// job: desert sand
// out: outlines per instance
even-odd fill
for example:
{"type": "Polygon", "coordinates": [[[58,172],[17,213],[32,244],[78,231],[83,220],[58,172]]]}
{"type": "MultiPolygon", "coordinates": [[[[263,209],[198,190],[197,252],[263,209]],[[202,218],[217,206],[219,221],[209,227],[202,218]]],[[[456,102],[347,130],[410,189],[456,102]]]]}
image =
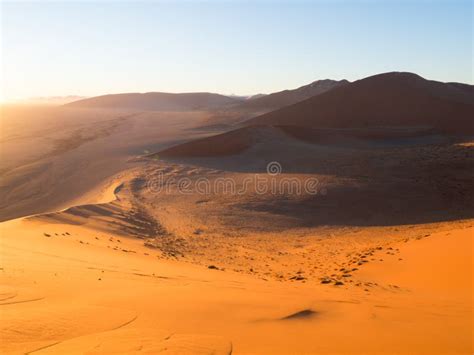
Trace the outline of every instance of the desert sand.
{"type": "MultiPolygon", "coordinates": [[[[473,144],[466,117],[472,110],[470,87],[421,81],[417,77],[402,75],[416,86],[409,92],[421,103],[411,121],[398,121],[409,103],[390,114],[382,103],[378,110],[345,108],[336,115],[328,102],[342,100],[358,103],[357,97],[374,89],[376,101],[393,89],[373,88],[373,80],[341,85],[300,102],[243,123],[260,112],[261,106],[249,110],[224,98],[222,106],[204,109],[192,99],[183,107],[170,106],[152,111],[147,107],[103,108],[101,98],[86,99],[84,103],[57,107],[7,107],[2,110],[0,210],[0,353],[11,354],[163,353],[176,354],[472,354],[474,350],[473,315],[473,233],[474,229],[473,144]],[[358,115],[401,125],[359,124],[358,115]],[[441,119],[442,108],[458,114],[456,124],[441,119]],[[260,190],[259,180],[280,190],[260,190]],[[309,181],[315,183],[299,192],[292,189],[309,181]],[[351,109],[355,122],[343,114],[351,109]],[[298,119],[291,124],[283,119],[290,116],[298,119]],[[340,121],[326,120],[334,114],[340,121]],[[333,125],[320,125],[322,119],[333,125]]],[[[399,74],[388,75],[399,84],[399,74]]]]}
{"type": "Polygon", "coordinates": [[[1,315],[2,353],[153,353],[210,354],[326,353],[330,354],[413,353],[472,353],[472,270],[472,219],[418,224],[374,226],[317,226],[297,227],[300,223],[290,216],[232,210],[229,205],[231,197],[217,194],[205,197],[199,195],[151,194],[140,188],[143,174],[163,169],[174,175],[221,174],[185,165],[153,160],[145,167],[133,168],[116,176],[103,188],[95,191],[95,204],[74,206],[62,211],[13,220],[1,223],[1,315]],[[221,206],[227,206],[229,213],[223,213],[221,206]]]}
{"type": "MultiPolygon", "coordinates": [[[[94,228],[94,224],[81,225],[23,219],[2,223],[1,318],[2,352],[7,353],[155,353],[250,354],[273,353],[416,353],[472,353],[472,220],[438,225],[391,228],[373,228],[336,235],[322,242],[302,238],[266,239],[265,248],[273,249],[275,257],[286,262],[273,264],[273,272],[284,274],[288,271],[287,264],[298,262],[303,281],[255,275],[221,267],[224,261],[214,259],[217,269],[182,261],[182,257],[174,258],[166,248],[148,248],[142,241],[94,228]],[[315,263],[304,255],[311,253],[321,249],[319,261],[325,268],[324,273],[339,273],[342,268],[349,270],[351,277],[343,277],[344,285],[322,284],[317,279],[305,280],[305,276],[315,263]],[[347,254],[370,261],[354,270],[331,256],[347,254]]],[[[265,269],[266,260],[258,250],[248,250],[252,258],[246,268],[265,269]]],[[[232,248],[258,248],[258,244],[240,240],[231,245],[222,247],[228,260],[233,256],[232,248]]]]}
{"type": "Polygon", "coordinates": [[[0,183],[0,221],[37,213],[62,209],[75,204],[84,203],[84,195],[106,183],[108,178],[134,165],[133,159],[138,156],[151,153],[184,140],[215,134],[216,130],[199,128],[201,122],[207,120],[210,115],[207,111],[166,112],[138,110],[76,108],[67,106],[52,107],[24,106],[2,107],[0,143],[1,156],[0,169],[2,176],[0,183]]]}

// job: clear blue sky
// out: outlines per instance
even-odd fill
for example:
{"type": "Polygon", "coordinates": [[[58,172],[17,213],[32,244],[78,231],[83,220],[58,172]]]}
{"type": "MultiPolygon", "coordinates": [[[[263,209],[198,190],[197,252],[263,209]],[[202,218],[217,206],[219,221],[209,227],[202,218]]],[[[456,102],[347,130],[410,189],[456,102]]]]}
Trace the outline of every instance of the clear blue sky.
{"type": "Polygon", "coordinates": [[[347,1],[150,1],[42,2],[3,2],[1,6],[3,96],[12,99],[38,96],[73,95],[91,96],[108,93],[160,91],[175,92],[207,91],[228,94],[244,94],[265,93],[301,86],[314,80],[326,78],[355,80],[377,73],[396,70],[415,72],[427,78],[443,81],[473,82],[473,1],[347,1]]]}

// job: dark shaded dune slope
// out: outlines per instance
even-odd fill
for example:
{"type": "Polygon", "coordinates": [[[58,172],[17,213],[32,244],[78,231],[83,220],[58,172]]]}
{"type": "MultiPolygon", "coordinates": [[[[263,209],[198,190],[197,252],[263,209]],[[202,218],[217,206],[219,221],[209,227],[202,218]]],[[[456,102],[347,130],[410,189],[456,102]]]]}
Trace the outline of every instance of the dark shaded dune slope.
{"type": "Polygon", "coordinates": [[[331,128],[397,127],[421,127],[434,128],[442,133],[459,134],[474,134],[473,118],[474,114],[474,96],[469,85],[452,83],[443,83],[426,80],[415,74],[397,72],[377,75],[367,78],[339,87],[296,104],[260,116],[247,121],[246,125],[288,125],[308,127],[331,128]]]}
{"type": "MultiPolygon", "coordinates": [[[[260,125],[256,126],[249,126],[212,136],[190,141],[173,146],[157,153],[161,157],[178,158],[207,157],[222,157],[239,154],[257,145],[273,152],[275,159],[299,146],[299,149],[309,149],[309,145],[300,145],[304,143],[314,144],[333,148],[376,149],[386,147],[416,146],[430,144],[447,143],[451,141],[462,142],[460,138],[440,135],[432,129],[412,128],[367,128],[349,129],[319,128],[295,126],[277,126],[260,125]]],[[[258,150],[254,153],[259,155],[258,150]]],[[[310,156],[306,157],[311,160],[310,156]]]]}
{"type": "Polygon", "coordinates": [[[188,157],[211,156],[223,156],[237,154],[250,147],[254,141],[254,131],[256,131],[256,127],[246,127],[217,135],[195,140],[174,146],[159,152],[159,156],[170,157],[188,157]]]}
{"type": "Polygon", "coordinates": [[[319,80],[304,86],[291,90],[286,90],[247,100],[237,105],[239,109],[247,110],[270,109],[276,109],[297,103],[314,96],[322,94],[335,88],[343,86],[349,83],[347,80],[335,81],[337,80],[324,79],[326,80],[319,80]]]}

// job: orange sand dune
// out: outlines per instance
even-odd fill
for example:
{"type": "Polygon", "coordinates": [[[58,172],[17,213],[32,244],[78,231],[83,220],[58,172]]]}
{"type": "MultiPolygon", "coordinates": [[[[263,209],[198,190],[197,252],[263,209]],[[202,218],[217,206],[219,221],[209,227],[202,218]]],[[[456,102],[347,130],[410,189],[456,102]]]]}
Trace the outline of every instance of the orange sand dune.
{"type": "MultiPolygon", "coordinates": [[[[230,271],[214,270],[167,259],[157,250],[148,248],[136,240],[103,233],[87,227],[22,220],[1,223],[1,246],[0,332],[2,353],[66,353],[70,354],[124,352],[128,353],[149,352],[208,354],[257,354],[280,353],[372,354],[379,353],[469,354],[473,352],[472,321],[472,221],[447,225],[428,236],[387,245],[373,254],[374,259],[384,258],[385,262],[371,261],[358,275],[362,286],[334,286],[317,283],[266,281],[230,271]],[[386,254],[392,250],[400,250],[396,255],[386,254]]],[[[421,235],[422,227],[406,228],[406,237],[421,235]]],[[[259,268],[258,258],[252,266],[259,268]]],[[[278,240],[274,241],[275,248],[279,248],[278,240]]]]}

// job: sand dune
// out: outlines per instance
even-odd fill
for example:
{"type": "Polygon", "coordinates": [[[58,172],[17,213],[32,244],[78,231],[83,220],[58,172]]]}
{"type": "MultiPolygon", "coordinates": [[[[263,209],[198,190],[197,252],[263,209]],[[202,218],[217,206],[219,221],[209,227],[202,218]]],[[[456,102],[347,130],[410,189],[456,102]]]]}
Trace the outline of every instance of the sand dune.
{"type": "Polygon", "coordinates": [[[163,150],[152,156],[176,157],[205,156],[222,156],[236,154],[240,153],[249,148],[258,141],[258,133],[262,131],[262,130],[251,128],[242,128],[214,136],[213,136],[191,141],[163,150]]]}
{"type": "MultiPolygon", "coordinates": [[[[472,219],[435,223],[373,226],[341,225],[309,225],[299,218],[306,209],[308,221],[314,220],[314,214],[327,210],[331,200],[319,195],[323,210],[286,196],[282,200],[270,195],[258,196],[249,192],[243,195],[176,193],[176,185],[167,194],[150,190],[150,181],[162,174],[169,178],[187,177],[191,179],[229,177],[229,172],[214,168],[151,159],[142,166],[138,166],[110,182],[107,190],[95,198],[98,204],[74,206],[66,210],[0,223],[3,282],[0,291],[2,353],[124,353],[153,352],[197,354],[272,353],[382,354],[388,349],[396,353],[472,353],[472,219]],[[159,230],[146,235],[149,226],[159,226],[159,230]],[[286,203],[292,203],[291,208],[281,209],[286,203]],[[264,210],[255,210],[259,203],[264,210]]],[[[448,147],[438,153],[434,161],[445,164],[443,154],[455,165],[459,163],[448,147]]],[[[325,196],[347,202],[347,191],[342,197],[332,196],[330,187],[325,196]]],[[[247,174],[235,172],[231,176],[238,182],[247,174]]],[[[451,211],[453,217],[460,219],[459,211],[451,211]]],[[[417,156],[416,162],[425,161],[426,157],[417,156]]],[[[346,153],[354,160],[354,149],[346,153]]],[[[420,192],[426,200],[430,193],[420,192]]],[[[295,140],[306,147],[312,146],[295,140]]]]}
{"type": "MultiPolygon", "coordinates": [[[[151,249],[135,239],[74,225],[31,220],[18,220],[1,223],[2,276],[1,320],[2,353],[124,353],[153,352],[198,354],[205,353],[342,353],[375,354],[384,352],[439,354],[472,352],[471,318],[472,314],[471,282],[472,276],[472,221],[433,226],[406,227],[360,231],[336,235],[323,241],[298,237],[268,239],[269,246],[285,254],[283,261],[274,264],[275,272],[287,272],[292,261],[300,260],[300,274],[306,277],[315,264],[301,253],[329,247],[343,255],[367,255],[367,262],[343,279],[342,286],[320,283],[319,279],[279,281],[227,269],[223,271],[174,261],[157,249],[151,249]]],[[[347,267],[329,253],[321,252],[322,261],[329,270],[347,267]]],[[[246,267],[258,270],[267,262],[254,252],[246,267]]],[[[228,248],[224,253],[229,259],[239,253],[228,248]]],[[[261,244],[248,242],[244,244],[258,249],[261,244]]]]}
{"type": "MultiPolygon", "coordinates": [[[[189,111],[155,112],[138,109],[88,109],[75,107],[9,108],[2,120],[2,151],[0,197],[0,223],[0,352],[5,354],[32,353],[78,354],[91,353],[247,354],[465,354],[474,352],[472,291],[474,199],[473,178],[473,145],[470,130],[472,85],[433,83],[407,73],[390,73],[343,85],[257,119],[250,125],[226,131],[242,114],[233,110],[215,120],[220,111],[196,111],[194,98],[184,103],[189,111]],[[202,127],[212,121],[226,124],[202,127]],[[264,191],[254,181],[263,179],[264,191]],[[308,180],[314,189],[306,189],[308,180]]],[[[113,106],[117,97],[104,100],[113,106]]],[[[181,98],[166,108],[177,107],[181,98]]]]}
{"type": "Polygon", "coordinates": [[[196,129],[209,114],[201,111],[185,112],[151,112],[105,109],[88,109],[65,107],[38,107],[19,106],[3,108],[0,148],[2,153],[0,168],[2,175],[0,182],[0,221],[27,215],[64,209],[73,205],[89,203],[84,197],[87,193],[101,188],[108,179],[136,165],[135,158],[183,141],[216,133],[215,130],[196,129]]]}
{"type": "Polygon", "coordinates": [[[280,142],[280,145],[296,143],[288,137],[321,146],[326,146],[334,148],[348,148],[371,149],[408,147],[447,143],[456,141],[460,142],[469,141],[469,138],[445,135],[439,134],[436,130],[423,128],[367,128],[345,129],[318,128],[295,126],[273,126],[260,125],[256,126],[249,126],[210,136],[176,145],[158,152],[156,156],[183,158],[188,157],[213,157],[239,154],[257,145],[263,146],[272,144],[272,142],[280,142]]]}
{"type": "Polygon", "coordinates": [[[337,80],[324,79],[326,80],[318,80],[311,83],[292,90],[285,90],[254,98],[245,101],[237,104],[238,109],[243,110],[265,110],[272,111],[285,106],[291,105],[309,98],[323,93],[338,87],[343,86],[349,83],[347,80],[335,81],[337,80]]]}
{"type": "Polygon", "coordinates": [[[473,131],[472,117],[474,117],[474,98],[471,90],[467,86],[429,81],[410,73],[385,73],[366,78],[334,89],[301,102],[249,120],[247,124],[287,125],[322,128],[353,128],[376,127],[423,127],[434,128],[442,132],[472,135],[473,131]]]}
{"type": "Polygon", "coordinates": [[[242,98],[231,105],[210,109],[209,116],[202,122],[204,127],[211,128],[220,128],[226,130],[234,128],[249,119],[278,109],[282,107],[294,104],[328,91],[340,86],[346,85],[349,81],[343,80],[339,81],[326,79],[324,80],[318,80],[295,89],[279,91],[266,95],[257,95],[247,98],[242,98]]]}
{"type": "MultiPolygon", "coordinates": [[[[269,180],[279,186],[290,179],[301,187],[308,178],[317,179],[317,187],[327,195],[295,195],[286,190],[283,194],[257,194],[253,183],[248,192],[252,197],[219,194],[219,202],[206,203],[191,213],[201,216],[200,227],[208,216],[220,215],[219,209],[224,205],[229,212],[219,220],[223,225],[221,231],[238,229],[242,231],[266,228],[281,230],[297,226],[319,226],[328,225],[351,226],[371,226],[427,223],[472,218],[474,192],[469,182],[472,178],[472,146],[456,138],[436,135],[426,131],[386,130],[353,131],[319,130],[309,133],[311,140],[306,139],[307,130],[300,131],[289,127],[249,127],[175,147],[157,153],[160,158],[183,166],[181,176],[198,182],[200,176],[205,176],[212,182],[222,178],[236,181],[235,190],[243,188],[245,180],[255,181],[255,174],[265,174],[268,162],[277,161],[281,168],[281,174],[269,180]],[[188,177],[184,171],[204,169],[202,173],[188,177]],[[242,220],[246,221],[245,226],[240,225],[242,220]]],[[[177,193],[173,196],[178,200],[188,201],[190,197],[177,193]]],[[[163,174],[164,178],[170,180],[178,176],[163,174]]],[[[186,212],[180,217],[185,220],[191,214],[186,212]]],[[[270,179],[264,175],[260,179],[270,179]]]]}
{"type": "MultiPolygon", "coordinates": [[[[333,88],[303,101],[251,119],[245,122],[248,128],[242,128],[219,135],[185,143],[160,152],[163,156],[212,156],[237,154],[257,143],[259,132],[281,130],[298,139],[317,144],[348,146],[364,146],[368,148],[376,148],[377,144],[397,146],[437,143],[448,140],[451,135],[470,137],[473,133],[474,99],[472,86],[466,84],[431,82],[411,73],[385,73],[360,80],[353,83],[339,83],[333,88]],[[262,128],[262,126],[271,126],[276,128],[262,128]]],[[[260,99],[267,99],[270,95],[260,99]]]]}
{"type": "Polygon", "coordinates": [[[217,94],[207,93],[178,93],[180,94],[154,92],[148,93],[131,93],[107,95],[84,99],[67,104],[68,107],[97,108],[129,109],[149,111],[181,111],[198,110],[216,108],[228,105],[239,101],[239,99],[217,94]]]}

